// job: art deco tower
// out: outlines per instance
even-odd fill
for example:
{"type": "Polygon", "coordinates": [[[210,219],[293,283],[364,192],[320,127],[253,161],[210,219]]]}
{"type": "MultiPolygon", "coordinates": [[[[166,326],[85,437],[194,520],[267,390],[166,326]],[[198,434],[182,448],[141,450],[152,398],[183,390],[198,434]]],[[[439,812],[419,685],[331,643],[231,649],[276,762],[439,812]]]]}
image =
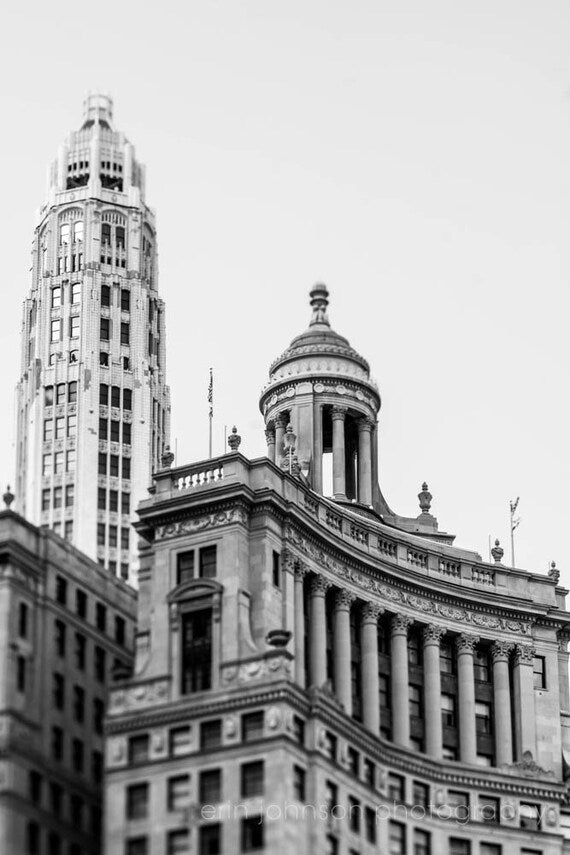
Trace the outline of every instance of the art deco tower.
{"type": "Polygon", "coordinates": [[[169,440],[169,391],[165,383],[165,336],[164,305],[157,292],[157,244],[154,212],[146,205],[144,167],[136,160],[134,148],[113,125],[112,99],[95,94],[85,100],[83,124],[62,146],[49,172],[47,200],[40,210],[33,242],[31,291],[24,304],[21,377],[18,384],[17,495],[20,512],[33,522],[51,527],[89,555],[126,578],[132,577],[136,544],[130,525],[137,503],[145,496],[151,477],[169,440]]]}

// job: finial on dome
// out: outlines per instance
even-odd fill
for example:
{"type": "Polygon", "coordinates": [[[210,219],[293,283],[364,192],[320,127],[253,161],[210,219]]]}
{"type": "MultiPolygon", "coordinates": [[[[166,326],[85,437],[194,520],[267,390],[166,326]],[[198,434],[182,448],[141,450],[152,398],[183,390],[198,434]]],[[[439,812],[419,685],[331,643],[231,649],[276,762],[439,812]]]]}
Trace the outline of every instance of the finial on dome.
{"type": "Polygon", "coordinates": [[[424,481],[422,485],[422,489],[418,496],[421,512],[426,514],[429,513],[431,506],[432,495],[429,491],[427,482],[424,481]]]}
{"type": "Polygon", "coordinates": [[[491,550],[491,554],[495,562],[496,563],[500,564],[504,554],[504,550],[500,545],[499,539],[496,539],[494,548],[491,550]]]}
{"type": "Polygon", "coordinates": [[[322,283],[316,283],[310,291],[310,303],[313,313],[310,323],[310,327],[317,324],[330,326],[327,314],[328,299],[329,293],[327,287],[322,283]]]}
{"type": "Polygon", "coordinates": [[[3,495],[3,500],[6,507],[9,510],[12,503],[15,497],[10,488],[10,485],[8,485],[4,494],[3,495]]]}

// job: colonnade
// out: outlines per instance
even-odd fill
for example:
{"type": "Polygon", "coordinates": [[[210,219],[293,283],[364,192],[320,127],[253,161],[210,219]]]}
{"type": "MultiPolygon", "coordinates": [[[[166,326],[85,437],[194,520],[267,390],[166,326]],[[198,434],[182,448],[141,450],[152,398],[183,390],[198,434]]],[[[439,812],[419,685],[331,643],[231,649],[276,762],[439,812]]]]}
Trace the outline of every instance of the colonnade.
{"type": "MultiPolygon", "coordinates": [[[[375,425],[373,419],[342,406],[330,407],[332,422],[332,447],[333,493],[335,499],[347,499],[346,419],[348,414],[355,420],[358,431],[357,466],[358,501],[366,505],[372,505],[372,488],[374,461],[372,435],[375,425]]],[[[315,403],[313,412],[312,461],[312,487],[318,492],[322,492],[322,470],[323,438],[322,422],[324,405],[315,403]]],[[[267,428],[266,433],[268,448],[268,457],[279,465],[283,454],[283,444],[288,421],[288,414],[280,414],[275,419],[273,425],[267,428]]]]}
{"type": "MultiPolygon", "coordinates": [[[[494,641],[491,646],[493,676],[495,753],[497,766],[512,763],[527,751],[535,752],[533,665],[534,649],[529,645],[494,641]],[[513,659],[512,676],[513,700],[511,694],[510,655],[513,659]],[[510,710],[514,713],[514,729],[510,710]]],[[[311,574],[303,564],[294,562],[294,621],[295,679],[303,687],[306,683],[304,643],[307,628],[308,648],[308,686],[321,686],[327,681],[327,648],[326,597],[331,584],[324,576],[311,574]],[[306,576],[309,590],[308,627],[305,627],[304,590],[306,576]]],[[[443,757],[442,692],[440,646],[447,629],[437,624],[422,625],[424,684],[423,718],[426,754],[439,758],[443,757]]],[[[479,637],[465,632],[454,637],[457,674],[457,723],[459,735],[459,760],[469,764],[477,764],[477,743],[474,656],[479,637]]],[[[390,614],[391,698],[392,740],[399,745],[410,748],[408,631],[414,621],[408,614],[390,614]]],[[[380,734],[378,620],[384,609],[377,603],[362,603],[360,610],[360,650],[362,719],[364,726],[376,734],[380,734]]],[[[352,715],[350,614],[357,597],[344,589],[334,589],[333,626],[333,660],[335,692],[347,715],[352,715]]]]}

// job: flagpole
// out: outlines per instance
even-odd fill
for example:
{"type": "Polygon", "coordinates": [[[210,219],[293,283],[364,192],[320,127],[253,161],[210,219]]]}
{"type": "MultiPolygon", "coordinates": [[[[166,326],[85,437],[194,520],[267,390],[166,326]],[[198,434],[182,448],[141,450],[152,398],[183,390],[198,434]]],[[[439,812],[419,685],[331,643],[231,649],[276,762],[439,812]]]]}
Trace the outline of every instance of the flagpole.
{"type": "Polygon", "coordinates": [[[209,459],[213,458],[212,457],[212,445],[213,423],[213,370],[214,369],[210,368],[210,376],[208,392],[208,400],[210,405],[209,410],[209,459]]]}
{"type": "Polygon", "coordinates": [[[514,531],[518,526],[520,522],[520,517],[515,520],[515,513],[519,503],[520,497],[517,497],[515,501],[510,500],[510,525],[511,547],[511,565],[513,569],[515,566],[514,535],[514,531]]]}

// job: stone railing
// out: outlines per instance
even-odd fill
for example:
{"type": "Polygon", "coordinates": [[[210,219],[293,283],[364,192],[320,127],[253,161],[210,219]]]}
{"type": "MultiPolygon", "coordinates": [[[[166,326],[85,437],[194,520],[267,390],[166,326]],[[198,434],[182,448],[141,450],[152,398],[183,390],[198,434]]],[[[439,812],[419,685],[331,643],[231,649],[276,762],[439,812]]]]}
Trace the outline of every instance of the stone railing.
{"type": "Polygon", "coordinates": [[[214,465],[207,468],[200,468],[189,471],[185,474],[179,476],[176,482],[176,489],[181,490],[192,489],[207,485],[211,485],[223,480],[224,475],[223,470],[223,466],[221,463],[218,465],[214,465]]]}

